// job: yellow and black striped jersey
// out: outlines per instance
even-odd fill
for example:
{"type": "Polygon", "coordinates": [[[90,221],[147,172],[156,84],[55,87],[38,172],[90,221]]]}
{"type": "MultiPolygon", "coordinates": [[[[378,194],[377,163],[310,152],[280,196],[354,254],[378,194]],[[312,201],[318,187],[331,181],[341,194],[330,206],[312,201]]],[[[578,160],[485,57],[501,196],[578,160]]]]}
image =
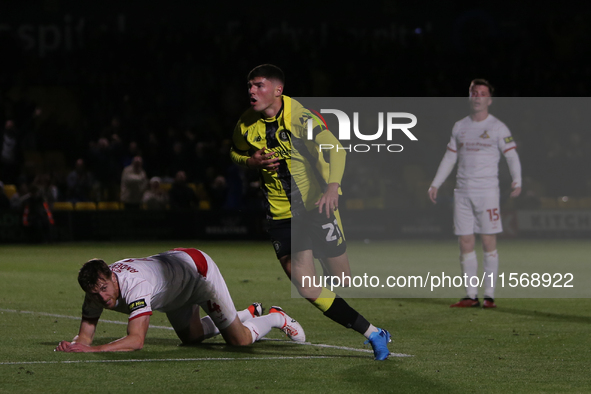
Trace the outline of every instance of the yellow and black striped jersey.
{"type": "Polygon", "coordinates": [[[325,190],[328,183],[341,183],[345,165],[345,150],[335,148],[341,145],[331,132],[307,109],[298,102],[287,96],[282,96],[283,106],[275,117],[267,119],[250,108],[241,116],[234,130],[231,157],[234,162],[241,165],[246,165],[246,160],[256,151],[264,148],[275,153],[274,157],[280,158],[278,172],[271,172],[265,169],[261,170],[262,188],[265,195],[268,217],[274,220],[288,219],[299,212],[313,209],[325,190]],[[313,139],[308,140],[308,122],[312,118],[313,139]],[[334,149],[324,150],[320,153],[319,144],[333,145],[334,149]]]}

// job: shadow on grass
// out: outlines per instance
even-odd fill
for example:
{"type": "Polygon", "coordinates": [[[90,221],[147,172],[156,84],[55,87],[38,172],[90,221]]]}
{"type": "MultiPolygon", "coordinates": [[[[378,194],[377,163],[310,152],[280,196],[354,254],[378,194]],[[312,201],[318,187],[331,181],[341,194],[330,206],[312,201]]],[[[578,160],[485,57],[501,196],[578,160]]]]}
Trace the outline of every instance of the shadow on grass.
{"type": "MultiPolygon", "coordinates": [[[[147,359],[159,357],[179,358],[179,350],[185,349],[190,353],[184,352],[183,357],[209,357],[216,358],[231,357],[231,354],[241,354],[247,357],[268,356],[281,357],[327,357],[355,359],[355,358],[372,360],[372,356],[368,354],[334,354],[345,352],[341,350],[312,349],[308,346],[296,344],[289,341],[274,341],[270,340],[258,342],[247,346],[230,346],[223,342],[205,342],[198,344],[184,345],[178,339],[164,338],[145,338],[144,349],[149,351],[93,353],[98,356],[107,359],[111,358],[126,359],[147,359]],[[146,346],[168,347],[168,350],[146,349],[146,346]]],[[[119,337],[101,337],[94,341],[94,345],[100,345],[116,341],[119,337]]],[[[39,342],[40,345],[50,347],[52,351],[59,344],[55,342],[39,342]]]]}
{"type": "MultiPolygon", "coordinates": [[[[381,362],[372,361],[366,365],[357,365],[342,372],[339,382],[345,382],[350,387],[351,391],[358,392],[369,392],[424,393],[449,393],[460,392],[452,387],[441,383],[418,374],[400,368],[400,364],[393,362],[395,360],[388,360],[381,362]]],[[[433,376],[437,379],[440,376],[433,376]]]]}
{"type": "MultiPolygon", "coordinates": [[[[524,316],[534,317],[538,319],[576,323],[589,324],[591,323],[591,316],[582,316],[570,314],[534,310],[535,307],[540,307],[539,303],[536,306],[531,309],[516,308],[503,306],[497,308],[486,310],[492,313],[503,313],[524,316]]],[[[409,298],[405,299],[400,299],[400,302],[418,303],[423,304],[439,305],[447,307],[455,301],[447,299],[413,298],[409,298]]],[[[472,310],[481,310],[481,308],[464,308],[468,311],[472,310]]],[[[572,302],[576,302],[576,299],[568,299],[572,302]]],[[[541,299],[535,299],[538,301],[541,299]]]]}

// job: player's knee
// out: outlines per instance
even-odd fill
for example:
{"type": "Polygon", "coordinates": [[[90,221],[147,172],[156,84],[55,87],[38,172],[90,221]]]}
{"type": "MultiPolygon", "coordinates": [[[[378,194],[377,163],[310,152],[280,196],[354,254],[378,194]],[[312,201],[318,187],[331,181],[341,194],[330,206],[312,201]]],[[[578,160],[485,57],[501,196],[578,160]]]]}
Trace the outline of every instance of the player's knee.
{"type": "Polygon", "coordinates": [[[496,248],[496,236],[492,235],[494,236],[490,236],[482,237],[483,250],[486,252],[491,252],[495,250],[496,248]]]}
{"type": "Polygon", "coordinates": [[[475,238],[472,234],[471,236],[460,236],[459,238],[459,242],[461,253],[464,254],[472,252],[474,250],[475,242],[475,238]]]}
{"type": "Polygon", "coordinates": [[[297,287],[299,293],[303,298],[316,300],[315,299],[320,295],[322,288],[316,287],[301,287],[297,287]]]}

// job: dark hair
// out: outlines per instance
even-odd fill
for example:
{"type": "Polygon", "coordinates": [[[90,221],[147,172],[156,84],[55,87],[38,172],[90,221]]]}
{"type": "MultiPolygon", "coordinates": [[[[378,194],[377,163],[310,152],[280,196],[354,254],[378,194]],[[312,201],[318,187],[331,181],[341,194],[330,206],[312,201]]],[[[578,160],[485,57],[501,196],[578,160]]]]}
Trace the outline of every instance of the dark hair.
{"type": "Polygon", "coordinates": [[[479,79],[481,78],[472,80],[469,89],[471,90],[473,86],[478,85],[480,85],[487,86],[489,90],[491,96],[493,96],[494,91],[494,87],[490,84],[490,82],[485,79],[479,79]]]}
{"type": "Polygon", "coordinates": [[[82,266],[79,272],[78,281],[82,289],[86,292],[90,290],[96,286],[101,275],[107,279],[111,279],[112,273],[107,264],[103,260],[99,259],[91,259],[82,266]]]}
{"type": "Polygon", "coordinates": [[[256,67],[249,72],[247,79],[249,81],[257,77],[263,77],[269,79],[274,79],[280,81],[283,86],[285,83],[285,79],[283,71],[278,67],[274,65],[270,64],[263,64],[256,67]]]}

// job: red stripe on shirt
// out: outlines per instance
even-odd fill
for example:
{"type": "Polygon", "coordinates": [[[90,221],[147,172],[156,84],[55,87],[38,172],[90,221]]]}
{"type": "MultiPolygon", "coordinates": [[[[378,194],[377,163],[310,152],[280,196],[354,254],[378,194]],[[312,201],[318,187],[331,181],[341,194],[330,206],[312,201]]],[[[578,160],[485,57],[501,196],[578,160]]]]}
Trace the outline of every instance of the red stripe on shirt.
{"type": "Polygon", "coordinates": [[[137,315],[136,315],[133,317],[129,318],[129,321],[133,320],[139,317],[146,315],[152,315],[153,313],[152,311],[148,311],[148,312],[141,313],[137,315]]]}
{"type": "Polygon", "coordinates": [[[507,149],[502,153],[506,154],[505,153],[513,149],[516,149],[516,147],[512,147],[507,149]]]}
{"type": "Polygon", "coordinates": [[[188,254],[193,260],[195,264],[200,275],[206,278],[207,274],[208,268],[207,260],[199,250],[192,248],[175,248],[174,251],[182,251],[188,254]]]}
{"type": "Polygon", "coordinates": [[[455,153],[458,153],[456,151],[448,147],[447,148],[447,149],[455,153]]]}

